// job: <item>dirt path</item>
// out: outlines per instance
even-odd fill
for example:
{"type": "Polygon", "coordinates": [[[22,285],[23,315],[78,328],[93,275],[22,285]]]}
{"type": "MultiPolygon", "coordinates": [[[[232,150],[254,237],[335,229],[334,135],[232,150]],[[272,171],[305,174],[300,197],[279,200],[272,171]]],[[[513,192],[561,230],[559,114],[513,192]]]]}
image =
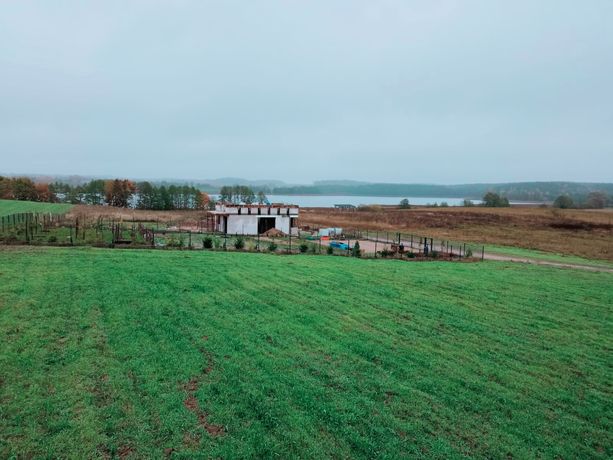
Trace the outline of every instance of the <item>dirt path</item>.
{"type": "Polygon", "coordinates": [[[513,256],[508,256],[500,254],[491,253],[491,252],[486,254],[485,252],[484,259],[489,260],[514,262],[519,263],[525,263],[548,266],[563,268],[569,268],[576,269],[599,272],[613,273],[613,268],[609,268],[601,266],[593,265],[558,262],[529,258],[513,256]]]}
{"type": "MultiPolygon", "coordinates": [[[[599,272],[613,273],[613,268],[609,268],[602,266],[585,264],[562,262],[558,262],[526,257],[505,255],[492,252],[485,252],[483,255],[484,260],[501,261],[520,263],[524,263],[562,268],[567,268],[590,271],[599,272]]],[[[392,242],[380,240],[376,243],[370,240],[358,240],[362,251],[366,253],[372,254],[385,248],[389,249],[392,242]]],[[[443,248],[439,242],[435,242],[434,247],[434,251],[448,252],[448,248],[443,248]]],[[[410,248],[410,241],[402,241],[406,249],[410,248]]],[[[328,246],[331,240],[322,240],[322,246],[328,246]]],[[[453,248],[453,254],[458,254],[458,247],[453,248]]],[[[481,258],[481,254],[475,254],[475,257],[481,258]]],[[[352,246],[356,240],[350,240],[352,246]]],[[[417,251],[416,246],[412,250],[417,251]]],[[[344,243],[348,240],[342,240],[344,243]]]]}

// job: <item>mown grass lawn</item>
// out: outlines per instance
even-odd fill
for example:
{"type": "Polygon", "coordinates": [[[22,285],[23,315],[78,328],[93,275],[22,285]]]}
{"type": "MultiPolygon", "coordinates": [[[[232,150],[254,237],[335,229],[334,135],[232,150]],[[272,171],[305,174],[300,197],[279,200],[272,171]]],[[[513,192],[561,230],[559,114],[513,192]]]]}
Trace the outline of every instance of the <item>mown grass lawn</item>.
{"type": "Polygon", "coordinates": [[[72,204],[52,203],[46,203],[26,201],[10,200],[0,200],[0,216],[5,216],[18,213],[26,213],[30,212],[37,213],[48,213],[61,214],[67,212],[72,208],[72,204]]]}
{"type": "Polygon", "coordinates": [[[175,457],[384,458],[420,457],[611,458],[611,396],[613,275],[508,263],[418,263],[319,256],[278,256],[259,254],[129,250],[27,248],[0,250],[0,457],[120,457],[143,458],[175,457]]]}

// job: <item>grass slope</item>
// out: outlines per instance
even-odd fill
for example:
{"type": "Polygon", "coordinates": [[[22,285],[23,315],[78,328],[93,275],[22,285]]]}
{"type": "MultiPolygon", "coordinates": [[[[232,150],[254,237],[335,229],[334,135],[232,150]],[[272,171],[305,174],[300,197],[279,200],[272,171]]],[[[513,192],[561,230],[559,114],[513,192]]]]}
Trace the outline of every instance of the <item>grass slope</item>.
{"type": "Polygon", "coordinates": [[[42,212],[58,214],[68,212],[73,206],[69,204],[55,203],[46,203],[26,201],[10,200],[0,200],[0,216],[4,216],[17,213],[36,212],[42,212]]]}
{"type": "Polygon", "coordinates": [[[308,256],[292,257],[234,253],[76,249],[0,250],[0,457],[75,457],[114,456],[140,458],[173,456],[317,458],[479,457],[611,458],[611,372],[613,275],[506,263],[421,263],[308,256]]]}

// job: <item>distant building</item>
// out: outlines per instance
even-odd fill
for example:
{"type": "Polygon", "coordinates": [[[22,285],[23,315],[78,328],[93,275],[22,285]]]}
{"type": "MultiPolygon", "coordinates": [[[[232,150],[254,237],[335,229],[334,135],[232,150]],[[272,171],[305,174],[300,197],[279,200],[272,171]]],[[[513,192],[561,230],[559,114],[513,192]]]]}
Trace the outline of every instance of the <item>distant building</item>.
{"type": "Polygon", "coordinates": [[[344,229],[340,228],[320,228],[318,232],[319,237],[320,236],[331,237],[333,236],[342,235],[344,229]]]}
{"type": "Polygon", "coordinates": [[[214,229],[219,232],[229,234],[252,235],[262,234],[272,229],[275,229],[287,234],[298,235],[298,229],[297,221],[299,213],[299,207],[294,205],[245,205],[217,204],[214,211],[209,212],[213,215],[214,223],[214,229]]]}
{"type": "Polygon", "coordinates": [[[336,204],[335,203],[334,208],[338,209],[347,210],[355,210],[356,208],[356,206],[351,204],[336,204]]]}

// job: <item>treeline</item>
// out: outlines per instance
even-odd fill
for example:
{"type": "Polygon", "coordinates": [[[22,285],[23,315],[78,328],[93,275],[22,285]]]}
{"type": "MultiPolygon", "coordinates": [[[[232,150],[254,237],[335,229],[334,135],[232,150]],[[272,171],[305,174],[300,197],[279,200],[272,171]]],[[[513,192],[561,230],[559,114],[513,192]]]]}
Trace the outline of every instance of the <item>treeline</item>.
{"type": "Polygon", "coordinates": [[[42,183],[34,183],[31,179],[22,177],[11,178],[0,176],[0,199],[18,200],[25,201],[52,202],[56,202],[57,198],[51,190],[48,184],[42,183]]]}
{"type": "Polygon", "coordinates": [[[74,185],[58,182],[52,183],[50,187],[59,202],[92,205],[106,205],[120,207],[130,207],[148,210],[171,210],[208,209],[211,201],[208,195],[195,187],[186,185],[164,185],[158,186],[147,181],[135,183],[125,179],[116,179],[112,180],[94,180],[81,185],[74,185]]]}
{"type": "Polygon", "coordinates": [[[203,210],[208,209],[215,204],[206,193],[201,191],[196,187],[185,185],[156,186],[148,182],[141,182],[137,184],[138,197],[136,204],[136,208],[140,209],[159,210],[203,210]]]}
{"type": "Polygon", "coordinates": [[[259,204],[269,204],[269,201],[263,190],[259,190],[256,195],[251,187],[242,185],[236,185],[232,186],[222,186],[220,190],[219,201],[227,203],[232,203],[236,204],[243,203],[248,205],[257,202],[259,204]]]}
{"type": "MultiPolygon", "coordinates": [[[[10,178],[0,176],[0,199],[6,199],[90,205],[101,205],[148,210],[201,210],[214,208],[215,203],[208,194],[191,185],[155,184],[147,181],[135,182],[125,179],[115,179],[109,180],[97,179],[81,184],[75,184],[57,181],[50,184],[42,183],[34,183],[31,179],[22,177],[10,178]]],[[[221,186],[220,201],[228,203],[238,203],[252,204],[256,202],[263,204],[268,204],[268,200],[262,189],[255,193],[249,186],[221,186]]]]}
{"type": "Polygon", "coordinates": [[[335,183],[324,183],[320,182],[313,185],[277,187],[273,189],[273,194],[290,195],[308,194],[317,195],[349,195],[372,196],[398,196],[460,198],[479,199],[489,192],[493,192],[506,197],[510,200],[519,201],[552,202],[560,195],[569,195],[577,202],[586,202],[590,193],[599,192],[606,194],[610,198],[613,194],[613,183],[541,182],[533,182],[486,184],[441,185],[427,184],[400,184],[378,183],[369,184],[335,183]]]}
{"type": "Polygon", "coordinates": [[[587,196],[574,199],[568,195],[559,195],[553,203],[553,207],[564,209],[582,208],[593,209],[601,209],[613,205],[613,198],[602,192],[590,192],[587,196]]]}

